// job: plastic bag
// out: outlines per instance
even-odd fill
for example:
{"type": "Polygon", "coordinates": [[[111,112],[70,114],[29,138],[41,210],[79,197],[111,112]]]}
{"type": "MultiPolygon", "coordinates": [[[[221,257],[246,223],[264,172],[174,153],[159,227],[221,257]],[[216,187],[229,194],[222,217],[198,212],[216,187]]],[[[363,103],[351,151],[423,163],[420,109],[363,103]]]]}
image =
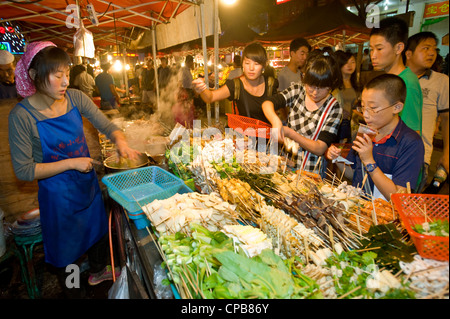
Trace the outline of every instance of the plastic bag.
{"type": "Polygon", "coordinates": [[[74,56],[78,56],[90,58],[95,58],[95,49],[92,32],[86,29],[82,23],[81,23],[80,27],[77,31],[74,36],[74,56]]]}
{"type": "Polygon", "coordinates": [[[174,298],[170,285],[165,285],[161,282],[165,279],[167,279],[166,271],[162,268],[160,263],[155,265],[154,270],[154,289],[157,299],[172,299],[174,298]]]}
{"type": "Polygon", "coordinates": [[[121,270],[121,273],[117,280],[115,281],[111,287],[108,292],[108,299],[129,299],[128,281],[127,276],[127,270],[125,265],[121,270]]]}

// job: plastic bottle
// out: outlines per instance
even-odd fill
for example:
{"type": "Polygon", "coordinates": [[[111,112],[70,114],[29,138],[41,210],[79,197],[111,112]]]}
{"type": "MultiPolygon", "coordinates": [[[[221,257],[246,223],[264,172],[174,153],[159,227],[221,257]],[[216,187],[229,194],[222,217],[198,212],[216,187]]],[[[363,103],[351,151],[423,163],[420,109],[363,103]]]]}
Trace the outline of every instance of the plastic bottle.
{"type": "Polygon", "coordinates": [[[433,180],[433,184],[435,187],[439,187],[447,178],[448,174],[444,167],[441,165],[440,165],[437,170],[434,176],[433,180]]]}
{"type": "Polygon", "coordinates": [[[431,183],[426,189],[423,193],[430,194],[435,194],[439,193],[439,192],[447,178],[448,174],[448,173],[442,165],[440,165],[437,169],[435,174],[431,183]]]}

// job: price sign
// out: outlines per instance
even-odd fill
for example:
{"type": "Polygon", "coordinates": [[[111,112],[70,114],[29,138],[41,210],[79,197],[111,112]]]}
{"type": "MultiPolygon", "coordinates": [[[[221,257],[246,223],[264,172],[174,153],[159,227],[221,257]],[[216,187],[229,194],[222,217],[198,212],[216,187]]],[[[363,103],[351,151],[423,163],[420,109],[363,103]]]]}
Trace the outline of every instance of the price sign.
{"type": "Polygon", "coordinates": [[[441,1],[443,2],[439,2],[425,5],[424,14],[423,18],[430,18],[442,16],[449,15],[449,1],[441,1]]]}

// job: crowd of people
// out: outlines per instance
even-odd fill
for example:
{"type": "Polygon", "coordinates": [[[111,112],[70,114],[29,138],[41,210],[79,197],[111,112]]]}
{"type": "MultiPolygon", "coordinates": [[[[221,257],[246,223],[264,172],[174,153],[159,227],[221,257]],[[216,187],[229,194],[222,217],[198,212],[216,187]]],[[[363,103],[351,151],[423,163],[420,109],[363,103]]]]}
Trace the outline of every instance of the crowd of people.
{"type": "MultiPolygon", "coordinates": [[[[368,194],[390,200],[390,194],[409,190],[420,193],[426,187],[433,146],[433,138],[438,127],[441,131],[444,147],[443,154],[437,164],[449,172],[448,147],[448,98],[449,84],[448,75],[438,72],[446,68],[437,63],[437,38],[432,32],[421,32],[408,38],[408,26],[403,20],[394,17],[381,20],[379,28],[372,28],[369,42],[370,50],[365,50],[358,75],[355,55],[339,50],[335,52],[329,47],[321,49],[312,49],[305,39],[294,39],[290,46],[290,62],[276,75],[274,92],[269,87],[270,76],[266,76],[267,54],[261,45],[253,42],[244,49],[242,57],[242,76],[227,80],[225,85],[216,90],[208,90],[202,78],[193,81],[195,91],[207,103],[228,99],[235,103],[235,113],[270,123],[282,146],[286,137],[298,143],[299,147],[296,153],[298,168],[312,172],[316,170],[324,177],[325,172],[318,162],[336,161],[342,149],[334,143],[353,143],[346,160],[351,164],[346,171],[346,176],[351,179],[354,186],[363,187],[368,194]],[[376,131],[376,136],[372,138],[367,135],[357,136],[358,124],[366,124],[376,131]],[[362,76],[363,72],[373,72],[372,77],[362,76]]],[[[345,171],[342,164],[337,164],[341,171],[345,171]]]]}

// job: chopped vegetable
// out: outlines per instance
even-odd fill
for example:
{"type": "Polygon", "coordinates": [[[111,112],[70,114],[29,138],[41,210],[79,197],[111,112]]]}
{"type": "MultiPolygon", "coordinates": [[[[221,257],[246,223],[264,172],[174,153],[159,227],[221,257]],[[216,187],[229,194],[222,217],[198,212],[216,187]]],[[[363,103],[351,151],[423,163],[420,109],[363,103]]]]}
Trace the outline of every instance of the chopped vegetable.
{"type": "Polygon", "coordinates": [[[413,229],[417,232],[421,234],[432,236],[450,237],[449,236],[449,221],[447,220],[443,220],[437,219],[437,220],[430,222],[425,222],[421,224],[418,224],[414,225],[413,229]]]}

